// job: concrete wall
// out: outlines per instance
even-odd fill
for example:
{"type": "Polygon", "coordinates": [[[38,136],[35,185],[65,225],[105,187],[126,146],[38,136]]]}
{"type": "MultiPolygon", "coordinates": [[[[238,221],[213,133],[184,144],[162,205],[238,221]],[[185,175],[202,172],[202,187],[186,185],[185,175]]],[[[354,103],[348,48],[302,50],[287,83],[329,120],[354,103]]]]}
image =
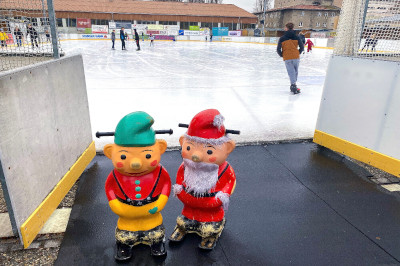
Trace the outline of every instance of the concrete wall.
{"type": "Polygon", "coordinates": [[[347,57],[333,56],[328,67],[316,129],[356,144],[400,160],[400,143],[399,139],[400,133],[400,64],[395,62],[382,61],[347,57]]]}
{"type": "Polygon", "coordinates": [[[92,139],[83,63],[81,55],[67,57],[0,74],[0,160],[3,171],[0,175],[5,182],[7,190],[7,197],[12,209],[8,211],[14,216],[17,229],[27,219],[91,143],[92,139]]]}

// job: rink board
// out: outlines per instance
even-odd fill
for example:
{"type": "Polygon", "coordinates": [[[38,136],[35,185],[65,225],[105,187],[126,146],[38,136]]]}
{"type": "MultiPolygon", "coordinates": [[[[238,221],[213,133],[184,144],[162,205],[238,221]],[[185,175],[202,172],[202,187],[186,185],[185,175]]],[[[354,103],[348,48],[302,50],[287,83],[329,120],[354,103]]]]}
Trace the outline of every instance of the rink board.
{"type": "MultiPolygon", "coordinates": [[[[82,164],[95,156],[94,147],[92,143],[91,128],[82,57],[78,55],[57,60],[53,60],[8,72],[0,75],[0,136],[0,160],[2,168],[0,175],[13,229],[14,233],[18,232],[26,247],[29,245],[63,197],[62,193],[58,192],[56,197],[47,198],[47,205],[40,209],[45,198],[51,195],[57,185],[68,175],[69,184],[80,175],[79,170],[83,171],[82,164]],[[79,167],[75,167],[80,158],[83,163],[79,163],[79,167]],[[93,150],[90,154],[83,154],[89,150],[93,150]]],[[[66,193],[70,188],[63,187],[66,193]]]]}
{"type": "Polygon", "coordinates": [[[399,78],[400,64],[395,62],[334,56],[330,60],[326,77],[314,139],[316,143],[374,166],[400,177],[400,114],[399,110],[400,94],[400,82],[399,78]]]}

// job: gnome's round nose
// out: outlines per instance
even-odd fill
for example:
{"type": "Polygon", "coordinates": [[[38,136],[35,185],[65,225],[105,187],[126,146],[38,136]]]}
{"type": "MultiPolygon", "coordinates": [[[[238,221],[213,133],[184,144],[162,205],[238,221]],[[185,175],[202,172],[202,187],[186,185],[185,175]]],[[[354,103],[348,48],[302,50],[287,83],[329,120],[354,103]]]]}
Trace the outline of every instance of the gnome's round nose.
{"type": "Polygon", "coordinates": [[[201,158],[197,155],[193,154],[195,155],[192,155],[192,161],[196,162],[200,162],[201,160],[201,158]]]}

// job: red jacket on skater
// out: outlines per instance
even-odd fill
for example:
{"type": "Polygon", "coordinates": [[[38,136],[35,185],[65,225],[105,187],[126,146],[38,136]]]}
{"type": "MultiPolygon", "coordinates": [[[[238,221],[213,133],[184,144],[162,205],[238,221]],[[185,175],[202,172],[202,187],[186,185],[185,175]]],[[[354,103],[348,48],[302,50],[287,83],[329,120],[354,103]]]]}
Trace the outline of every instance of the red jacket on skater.
{"type": "Polygon", "coordinates": [[[305,44],[306,46],[307,44],[307,52],[310,52],[311,51],[313,46],[315,45],[313,43],[309,38],[305,44]]]}

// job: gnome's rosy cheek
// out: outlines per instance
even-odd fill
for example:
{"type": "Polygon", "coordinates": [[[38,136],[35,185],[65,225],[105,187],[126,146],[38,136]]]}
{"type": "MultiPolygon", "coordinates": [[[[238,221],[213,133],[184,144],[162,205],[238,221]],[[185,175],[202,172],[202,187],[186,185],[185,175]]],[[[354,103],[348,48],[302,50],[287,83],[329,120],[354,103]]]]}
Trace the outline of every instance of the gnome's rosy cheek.
{"type": "Polygon", "coordinates": [[[217,159],[217,157],[210,157],[209,160],[209,162],[213,162],[212,163],[216,161],[217,159]]]}
{"type": "Polygon", "coordinates": [[[187,153],[184,151],[182,151],[182,157],[186,158],[187,157],[187,153]]]}
{"type": "Polygon", "coordinates": [[[119,162],[116,164],[117,168],[123,168],[124,166],[125,165],[121,162],[119,162]]]}
{"type": "Polygon", "coordinates": [[[157,160],[154,160],[151,164],[152,167],[156,166],[158,162],[157,160]]]}

